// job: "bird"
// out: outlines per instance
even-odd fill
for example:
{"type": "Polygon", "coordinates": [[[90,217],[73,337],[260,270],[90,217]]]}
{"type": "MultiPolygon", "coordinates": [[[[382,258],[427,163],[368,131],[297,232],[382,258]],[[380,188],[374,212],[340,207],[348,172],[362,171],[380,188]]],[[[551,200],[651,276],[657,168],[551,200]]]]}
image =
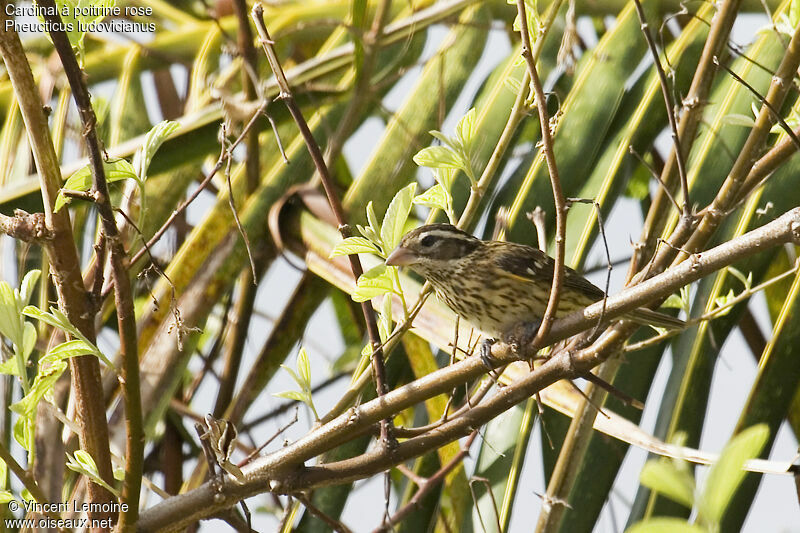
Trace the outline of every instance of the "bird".
{"type": "MultiPolygon", "coordinates": [[[[421,226],[405,234],[398,245],[387,257],[385,263],[390,266],[406,266],[430,282],[438,296],[458,315],[484,334],[493,342],[497,339],[507,341],[513,332],[520,332],[520,325],[528,325],[526,341],[533,339],[547,307],[554,274],[555,260],[537,248],[513,242],[482,240],[450,224],[440,223],[421,226]]],[[[555,318],[559,318],[603,299],[606,293],[570,267],[566,267],[555,318]]],[[[671,329],[682,328],[685,324],[682,320],[645,308],[638,308],[622,316],[638,323],[671,329]]]]}

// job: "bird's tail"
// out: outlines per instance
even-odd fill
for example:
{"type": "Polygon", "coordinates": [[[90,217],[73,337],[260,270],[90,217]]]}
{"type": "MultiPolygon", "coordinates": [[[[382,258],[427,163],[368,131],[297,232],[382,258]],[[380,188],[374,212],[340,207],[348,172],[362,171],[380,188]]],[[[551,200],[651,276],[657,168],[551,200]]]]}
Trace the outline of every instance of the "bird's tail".
{"type": "Polygon", "coordinates": [[[645,308],[638,308],[624,315],[625,318],[644,325],[649,325],[669,329],[681,329],[687,325],[683,320],[655,311],[645,308]]]}

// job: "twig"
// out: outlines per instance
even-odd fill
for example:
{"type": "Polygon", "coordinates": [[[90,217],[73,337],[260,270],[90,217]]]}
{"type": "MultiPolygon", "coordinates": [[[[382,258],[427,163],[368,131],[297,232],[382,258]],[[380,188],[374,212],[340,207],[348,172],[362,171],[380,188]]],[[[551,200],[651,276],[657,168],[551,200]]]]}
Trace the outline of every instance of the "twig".
{"type": "Polygon", "coordinates": [[[302,503],[307,509],[330,527],[334,531],[338,533],[352,533],[351,530],[340,521],[332,517],[324,512],[311,502],[311,500],[305,494],[299,493],[293,493],[292,496],[302,503]]]}
{"type": "Polygon", "coordinates": [[[442,482],[451,471],[461,464],[465,457],[469,455],[469,450],[473,442],[478,434],[478,430],[474,430],[459,451],[443,466],[435,473],[429,477],[421,484],[417,480],[418,489],[412,498],[401,508],[392,515],[389,520],[374,531],[373,533],[378,533],[391,530],[392,526],[398,524],[409,514],[419,507],[423,498],[442,482]]]}
{"type": "MultiPolygon", "coordinates": [[[[772,111],[765,104],[759,112],[755,123],[725,180],[711,204],[701,212],[702,217],[697,228],[685,243],[685,248],[692,252],[703,248],[727,215],[731,206],[735,204],[754,162],[755,162],[764,148],[772,123],[772,111]]],[[[774,108],[779,108],[785,100],[792,85],[791,81],[795,75],[800,64],[800,26],[793,34],[785,54],[772,79],[765,100],[774,108]]],[[[686,254],[680,252],[673,263],[686,259],[686,254]]]]}
{"type": "Polygon", "coordinates": [[[641,4],[640,0],[634,0],[638,17],[640,21],[641,29],[653,58],[654,66],[658,75],[667,113],[668,120],[670,125],[683,197],[682,213],[683,217],[691,217],[689,190],[688,181],[684,159],[682,154],[677,121],[675,117],[675,107],[669,87],[666,75],[661,64],[660,58],[641,4]]]}
{"type": "Polygon", "coordinates": [[[239,462],[237,466],[243,466],[248,463],[264,449],[268,445],[287,430],[290,427],[298,421],[298,409],[295,407],[294,417],[288,422],[281,427],[269,438],[260,446],[239,462]]]}
{"type": "Polygon", "coordinates": [[[723,69],[735,80],[746,88],[764,106],[771,112],[772,116],[778,123],[798,149],[800,147],[800,139],[783,118],[775,107],[750,84],[738,75],[726,65],[719,62],[718,58],[714,57],[714,64],[723,69]]]}
{"type": "MultiPolygon", "coordinates": [[[[598,386],[616,397],[624,404],[639,410],[643,410],[644,404],[637,399],[632,397],[609,382],[590,372],[587,372],[581,376],[586,380],[598,386]]],[[[597,407],[598,411],[602,412],[601,408],[597,407]]]]}
{"type": "MultiPolygon", "coordinates": [[[[665,189],[660,189],[653,199],[647,215],[640,243],[634,251],[626,281],[630,280],[634,274],[642,269],[642,259],[653,253],[656,238],[660,236],[666,224],[669,210],[664,208],[666,195],[663,191],[672,187],[678,159],[687,157],[701,120],[703,108],[707,102],[716,70],[712,59],[721,54],[727,42],[730,32],[737,17],[740,0],[729,0],[719,5],[708,5],[701,8],[710,13],[716,12],[688,93],[681,103],[683,108],[678,129],[682,145],[679,152],[671,150],[663,168],[661,174],[665,189]]],[[[684,221],[678,227],[690,225],[684,221]]],[[[657,270],[665,267],[660,265],[657,270]]]]}
{"type": "MultiPolygon", "coordinates": [[[[168,218],[150,239],[147,243],[147,247],[153,247],[168,229],[174,221],[194,200],[208,185],[219,170],[221,170],[225,162],[225,158],[219,158],[216,164],[191,195],[174,210],[168,218]]],[[[248,133],[266,109],[268,102],[264,102],[253,114],[250,120],[244,128],[239,136],[229,147],[229,151],[233,151],[246,137],[248,133]]],[[[133,255],[130,261],[131,264],[135,264],[146,253],[144,248],[133,255]]]]}
{"type": "Polygon", "coordinates": [[[233,156],[232,150],[225,147],[227,137],[226,133],[227,129],[223,122],[221,130],[221,151],[220,158],[224,158],[226,162],[224,174],[228,190],[228,200],[234,220],[245,245],[251,267],[253,283],[257,280],[258,274],[249,239],[245,230],[241,223],[235,203],[234,192],[231,182],[230,173],[233,156]]]}
{"type": "Polygon", "coordinates": [[[538,347],[544,346],[543,341],[547,335],[555,318],[565,271],[564,266],[566,226],[566,205],[561,186],[553,148],[553,143],[550,127],[550,118],[546,106],[546,97],[541,84],[532,52],[524,0],[517,0],[517,7],[520,23],[520,32],[523,45],[522,52],[528,67],[528,71],[534,91],[542,135],[542,150],[547,163],[554,200],[556,218],[555,255],[554,273],[548,303],[532,345],[538,347]]]}
{"type": "Polygon", "coordinates": [[[492,485],[487,478],[478,476],[472,476],[469,480],[470,491],[473,501],[476,505],[475,509],[477,512],[481,526],[482,531],[487,531],[491,528],[487,528],[480,511],[480,507],[477,505],[478,499],[474,489],[474,484],[479,483],[483,485],[486,490],[491,502],[495,520],[492,529],[495,531],[502,531],[502,527],[500,523],[500,515],[496,500],[492,489],[492,485]]]}
{"type": "Polygon", "coordinates": [[[54,236],[47,226],[44,214],[36,213],[30,214],[17,208],[14,216],[8,216],[0,213],[0,232],[13,238],[25,242],[35,242],[45,240],[52,239],[54,236]]]}
{"type": "MultiPolygon", "coordinates": [[[[712,320],[722,315],[739,303],[748,299],[754,294],[786,278],[795,274],[800,266],[800,262],[796,261],[794,266],[778,275],[757,285],[743,291],[725,303],[725,304],[705,313],[699,317],[687,321],[687,328],[691,327],[704,321],[712,320]]],[[[685,330],[679,329],[675,329],[655,336],[636,343],[625,346],[624,352],[633,352],[646,348],[678,334],[685,330]]]]}
{"type": "MultiPolygon", "coordinates": [[[[341,203],[334,188],[333,181],[320,148],[316,141],[295,101],[263,19],[263,7],[257,3],[252,10],[252,15],[263,49],[280,88],[279,99],[283,100],[295,121],[306,143],[307,148],[318,172],[341,233],[344,238],[348,237],[347,227],[341,203]]],[[[386,395],[387,389],[382,348],[375,315],[370,302],[366,301],[361,303],[372,351],[372,367],[378,396],[386,395]]],[[[395,441],[391,435],[391,425],[389,420],[384,420],[381,424],[381,439],[384,445],[393,446],[395,441]]],[[[349,255],[348,257],[354,278],[358,279],[364,272],[358,255],[349,255]]]]}
{"type": "Polygon", "coordinates": [[[634,149],[633,145],[629,145],[629,153],[633,155],[639,160],[640,164],[642,164],[659,183],[664,194],[665,193],[675,208],[677,212],[681,212],[681,207],[663,180],[660,174],[653,169],[651,165],[647,163],[641,155],[634,149]]]}

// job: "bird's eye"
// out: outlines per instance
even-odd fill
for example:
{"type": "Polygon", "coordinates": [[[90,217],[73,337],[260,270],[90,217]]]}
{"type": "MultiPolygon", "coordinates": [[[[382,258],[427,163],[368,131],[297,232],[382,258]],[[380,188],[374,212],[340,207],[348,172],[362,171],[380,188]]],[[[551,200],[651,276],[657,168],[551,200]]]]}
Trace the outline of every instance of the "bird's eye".
{"type": "Polygon", "coordinates": [[[437,238],[431,235],[426,235],[428,236],[423,237],[420,242],[423,247],[428,247],[432,246],[435,242],[437,238]]]}

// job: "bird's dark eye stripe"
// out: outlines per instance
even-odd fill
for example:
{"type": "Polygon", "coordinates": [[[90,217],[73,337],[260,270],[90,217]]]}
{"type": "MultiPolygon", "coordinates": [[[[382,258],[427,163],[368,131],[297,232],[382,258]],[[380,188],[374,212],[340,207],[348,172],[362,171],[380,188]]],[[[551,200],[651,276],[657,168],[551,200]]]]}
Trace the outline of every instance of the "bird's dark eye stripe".
{"type": "Polygon", "coordinates": [[[427,235],[421,239],[421,245],[426,247],[431,246],[436,242],[437,239],[438,238],[432,235],[427,235]]]}

